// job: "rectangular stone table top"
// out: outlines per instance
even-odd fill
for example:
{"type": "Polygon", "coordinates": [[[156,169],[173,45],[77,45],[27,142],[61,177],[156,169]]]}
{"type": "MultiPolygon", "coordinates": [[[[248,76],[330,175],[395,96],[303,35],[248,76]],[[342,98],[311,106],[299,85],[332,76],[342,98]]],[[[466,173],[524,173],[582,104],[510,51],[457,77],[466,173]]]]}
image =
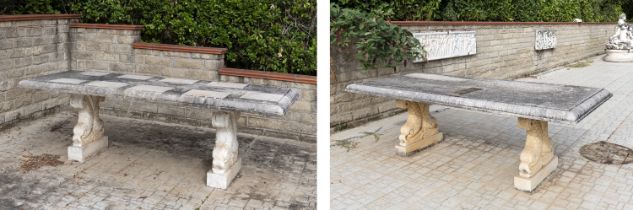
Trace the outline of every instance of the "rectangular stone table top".
{"type": "Polygon", "coordinates": [[[141,75],[91,71],[67,71],[20,81],[19,85],[24,88],[39,89],[72,94],[103,96],[119,96],[156,101],[164,101],[190,104],[199,107],[221,110],[245,112],[266,115],[275,115],[280,116],[284,115],[289,107],[299,96],[298,91],[290,88],[271,87],[239,83],[204,81],[141,75]]]}
{"type": "Polygon", "coordinates": [[[356,93],[360,93],[402,100],[428,103],[479,111],[506,114],[531,119],[572,123],[577,123],[612,96],[608,90],[588,87],[515,81],[471,79],[431,74],[417,73],[402,75],[395,75],[367,80],[362,82],[348,85],[346,91],[356,93]]]}

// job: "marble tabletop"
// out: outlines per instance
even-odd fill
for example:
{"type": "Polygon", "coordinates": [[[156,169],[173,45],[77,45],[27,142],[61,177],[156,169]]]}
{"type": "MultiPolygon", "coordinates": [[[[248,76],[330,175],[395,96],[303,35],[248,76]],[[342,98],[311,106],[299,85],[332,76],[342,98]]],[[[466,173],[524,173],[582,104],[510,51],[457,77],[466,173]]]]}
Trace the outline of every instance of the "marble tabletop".
{"type": "Polygon", "coordinates": [[[599,88],[517,81],[473,79],[421,73],[412,73],[404,75],[395,75],[371,79],[348,85],[345,91],[392,98],[402,100],[430,103],[465,109],[511,115],[530,119],[576,123],[580,121],[613,95],[606,90],[599,88]]]}
{"type": "Polygon", "coordinates": [[[38,89],[64,93],[75,94],[103,96],[117,96],[154,101],[163,101],[190,104],[194,106],[219,110],[245,112],[265,115],[280,116],[284,115],[288,109],[299,97],[298,91],[290,88],[273,87],[240,83],[194,80],[146,75],[126,74],[95,71],[67,71],[64,72],[46,75],[20,81],[19,85],[24,88],[38,89]]]}

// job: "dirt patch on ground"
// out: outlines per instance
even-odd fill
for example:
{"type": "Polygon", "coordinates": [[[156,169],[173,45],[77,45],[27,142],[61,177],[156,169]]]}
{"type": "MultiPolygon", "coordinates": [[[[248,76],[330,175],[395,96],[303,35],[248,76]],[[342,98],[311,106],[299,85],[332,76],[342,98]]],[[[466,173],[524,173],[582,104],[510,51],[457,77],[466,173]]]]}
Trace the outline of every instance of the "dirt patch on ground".
{"type": "Polygon", "coordinates": [[[22,172],[26,172],[38,169],[44,166],[56,166],[61,165],[64,163],[58,159],[61,157],[59,155],[43,154],[41,155],[23,155],[21,159],[20,168],[22,172]]]}

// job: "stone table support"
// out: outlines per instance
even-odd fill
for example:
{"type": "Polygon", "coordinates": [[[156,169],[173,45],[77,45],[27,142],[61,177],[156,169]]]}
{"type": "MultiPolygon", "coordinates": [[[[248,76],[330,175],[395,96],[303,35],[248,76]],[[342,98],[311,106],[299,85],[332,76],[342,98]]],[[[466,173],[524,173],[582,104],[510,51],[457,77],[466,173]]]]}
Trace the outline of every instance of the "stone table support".
{"type": "Polygon", "coordinates": [[[82,162],[89,157],[95,155],[108,147],[108,140],[107,136],[104,136],[104,131],[103,122],[99,115],[99,105],[105,98],[100,96],[81,95],[73,94],[70,98],[70,106],[78,111],[78,120],[73,130],[72,145],[68,147],[68,159],[82,162]]]}
{"type": "Polygon", "coordinates": [[[401,156],[408,156],[419,150],[423,149],[443,140],[443,134],[439,132],[437,122],[429,113],[429,105],[425,103],[398,100],[397,103],[398,107],[407,109],[408,115],[406,123],[401,127],[400,131],[401,133],[398,138],[400,142],[395,146],[397,154],[401,156]]]}
{"type": "Polygon", "coordinates": [[[213,150],[213,164],[212,169],[207,172],[207,185],[216,188],[227,189],[232,181],[238,173],[241,167],[241,160],[238,153],[237,129],[236,122],[239,114],[231,112],[217,112],[213,114],[212,121],[213,128],[216,128],[216,139],[215,146],[213,150]]]}
{"type": "Polygon", "coordinates": [[[518,126],[526,130],[527,135],[524,149],[523,150],[520,155],[519,175],[514,177],[514,182],[515,188],[524,191],[532,191],[549,175],[557,168],[558,159],[554,153],[553,145],[549,136],[548,129],[548,122],[546,121],[535,120],[524,118],[518,118],[518,126]]]}

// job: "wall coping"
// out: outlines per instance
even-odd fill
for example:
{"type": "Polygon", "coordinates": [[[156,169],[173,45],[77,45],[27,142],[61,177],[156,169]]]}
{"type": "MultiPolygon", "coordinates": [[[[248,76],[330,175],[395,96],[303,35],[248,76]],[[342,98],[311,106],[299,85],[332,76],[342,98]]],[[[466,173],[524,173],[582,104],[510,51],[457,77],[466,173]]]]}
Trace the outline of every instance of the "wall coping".
{"type": "Polygon", "coordinates": [[[225,48],[202,47],[192,46],[188,46],[168,44],[160,44],[140,42],[132,43],[132,47],[135,49],[140,49],[155,50],[164,51],[179,52],[196,53],[209,54],[222,55],[226,53],[227,49],[225,48]]]}
{"type": "Polygon", "coordinates": [[[218,72],[220,75],[245,77],[254,78],[273,80],[285,81],[297,83],[311,84],[316,85],[316,76],[303,75],[297,74],[284,73],[276,72],[272,72],[253,70],[243,69],[231,68],[223,67],[218,72]]]}
{"type": "Polygon", "coordinates": [[[71,25],[70,23],[70,28],[79,28],[100,29],[104,29],[123,30],[142,30],[144,27],[144,25],[140,25],[122,24],[102,24],[82,23],[72,23],[71,25]]]}
{"type": "Polygon", "coordinates": [[[26,15],[0,15],[0,22],[17,21],[23,21],[42,20],[47,20],[68,19],[79,19],[81,15],[77,14],[28,14],[26,15]]]}
{"type": "Polygon", "coordinates": [[[580,23],[574,22],[496,22],[474,21],[389,21],[389,23],[400,26],[468,26],[491,25],[502,25],[500,26],[507,25],[582,25],[586,24],[597,25],[614,25],[617,23],[612,23],[584,22],[580,23]]]}

